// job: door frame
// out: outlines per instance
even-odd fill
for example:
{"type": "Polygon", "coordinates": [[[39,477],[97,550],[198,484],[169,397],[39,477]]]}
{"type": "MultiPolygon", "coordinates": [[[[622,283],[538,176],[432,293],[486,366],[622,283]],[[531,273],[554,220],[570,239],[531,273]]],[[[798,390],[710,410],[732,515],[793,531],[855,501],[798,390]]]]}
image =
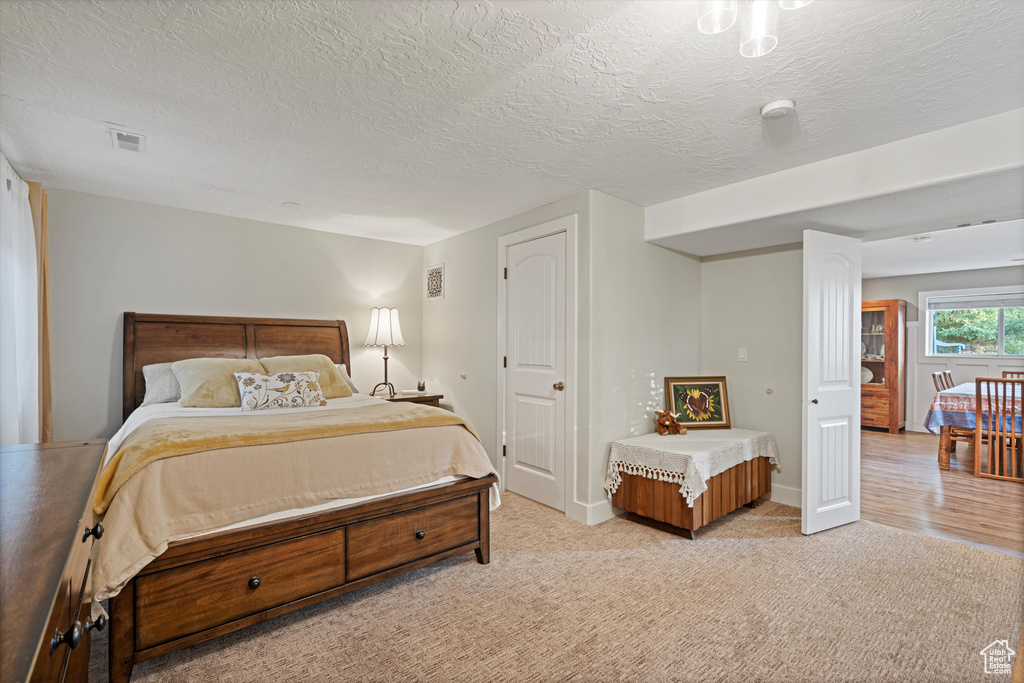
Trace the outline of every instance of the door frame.
{"type": "Polygon", "coordinates": [[[578,308],[578,214],[573,213],[535,226],[499,236],[497,248],[497,344],[495,360],[497,388],[496,454],[501,481],[501,489],[505,490],[505,458],[502,453],[505,442],[505,396],[506,382],[503,358],[506,354],[506,319],[507,312],[505,268],[507,264],[507,247],[565,232],[565,298],[566,304],[565,395],[564,494],[565,515],[578,518],[569,514],[570,508],[580,508],[586,515],[586,506],[578,500],[576,495],[577,465],[577,436],[578,374],[577,370],[578,308]]]}

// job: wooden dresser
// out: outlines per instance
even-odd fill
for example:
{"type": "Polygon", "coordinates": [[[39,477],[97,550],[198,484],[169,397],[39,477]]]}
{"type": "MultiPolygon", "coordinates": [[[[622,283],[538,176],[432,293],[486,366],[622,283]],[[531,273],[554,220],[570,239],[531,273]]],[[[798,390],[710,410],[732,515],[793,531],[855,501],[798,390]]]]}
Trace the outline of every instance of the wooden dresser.
{"type": "Polygon", "coordinates": [[[104,441],[71,442],[7,447],[0,450],[0,621],[3,625],[4,641],[0,653],[0,678],[3,682],[44,681],[87,681],[90,629],[103,626],[89,622],[88,567],[94,529],[84,532],[92,523],[91,500],[101,465],[104,441]]]}
{"type": "Polygon", "coordinates": [[[862,391],[862,426],[883,428],[895,434],[905,427],[906,343],[906,302],[902,299],[862,301],[861,355],[862,391]]]}

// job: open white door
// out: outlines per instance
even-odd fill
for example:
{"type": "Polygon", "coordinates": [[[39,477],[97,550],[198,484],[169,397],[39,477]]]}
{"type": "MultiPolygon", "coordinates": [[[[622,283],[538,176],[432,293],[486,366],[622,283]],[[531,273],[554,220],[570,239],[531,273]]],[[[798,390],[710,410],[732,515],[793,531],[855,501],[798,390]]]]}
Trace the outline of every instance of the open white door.
{"type": "Polygon", "coordinates": [[[802,533],[810,534],[860,519],[860,354],[859,343],[861,296],[861,243],[858,239],[805,230],[803,243],[804,287],[804,340],[802,486],[802,533]]]}

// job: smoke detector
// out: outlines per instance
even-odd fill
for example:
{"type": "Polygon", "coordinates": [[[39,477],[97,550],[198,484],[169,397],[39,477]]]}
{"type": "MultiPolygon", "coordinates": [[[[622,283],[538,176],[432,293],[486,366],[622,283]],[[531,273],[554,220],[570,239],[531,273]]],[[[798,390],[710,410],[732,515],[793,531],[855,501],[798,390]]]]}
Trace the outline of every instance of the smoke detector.
{"type": "Polygon", "coordinates": [[[787,98],[772,101],[762,106],[760,113],[761,117],[766,120],[778,119],[786,116],[795,111],[796,103],[794,99],[787,98]]]}
{"type": "Polygon", "coordinates": [[[111,128],[110,130],[112,141],[114,148],[126,151],[145,153],[145,136],[137,133],[111,128]]]}

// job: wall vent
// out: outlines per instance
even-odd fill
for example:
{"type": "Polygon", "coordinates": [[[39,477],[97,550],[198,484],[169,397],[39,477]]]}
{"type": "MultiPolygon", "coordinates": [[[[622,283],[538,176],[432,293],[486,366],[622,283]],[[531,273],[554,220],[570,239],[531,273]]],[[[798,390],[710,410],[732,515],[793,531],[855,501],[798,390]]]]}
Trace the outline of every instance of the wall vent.
{"type": "Polygon", "coordinates": [[[140,134],[111,128],[110,131],[114,148],[126,151],[135,152],[145,152],[146,140],[145,136],[140,134]]]}

